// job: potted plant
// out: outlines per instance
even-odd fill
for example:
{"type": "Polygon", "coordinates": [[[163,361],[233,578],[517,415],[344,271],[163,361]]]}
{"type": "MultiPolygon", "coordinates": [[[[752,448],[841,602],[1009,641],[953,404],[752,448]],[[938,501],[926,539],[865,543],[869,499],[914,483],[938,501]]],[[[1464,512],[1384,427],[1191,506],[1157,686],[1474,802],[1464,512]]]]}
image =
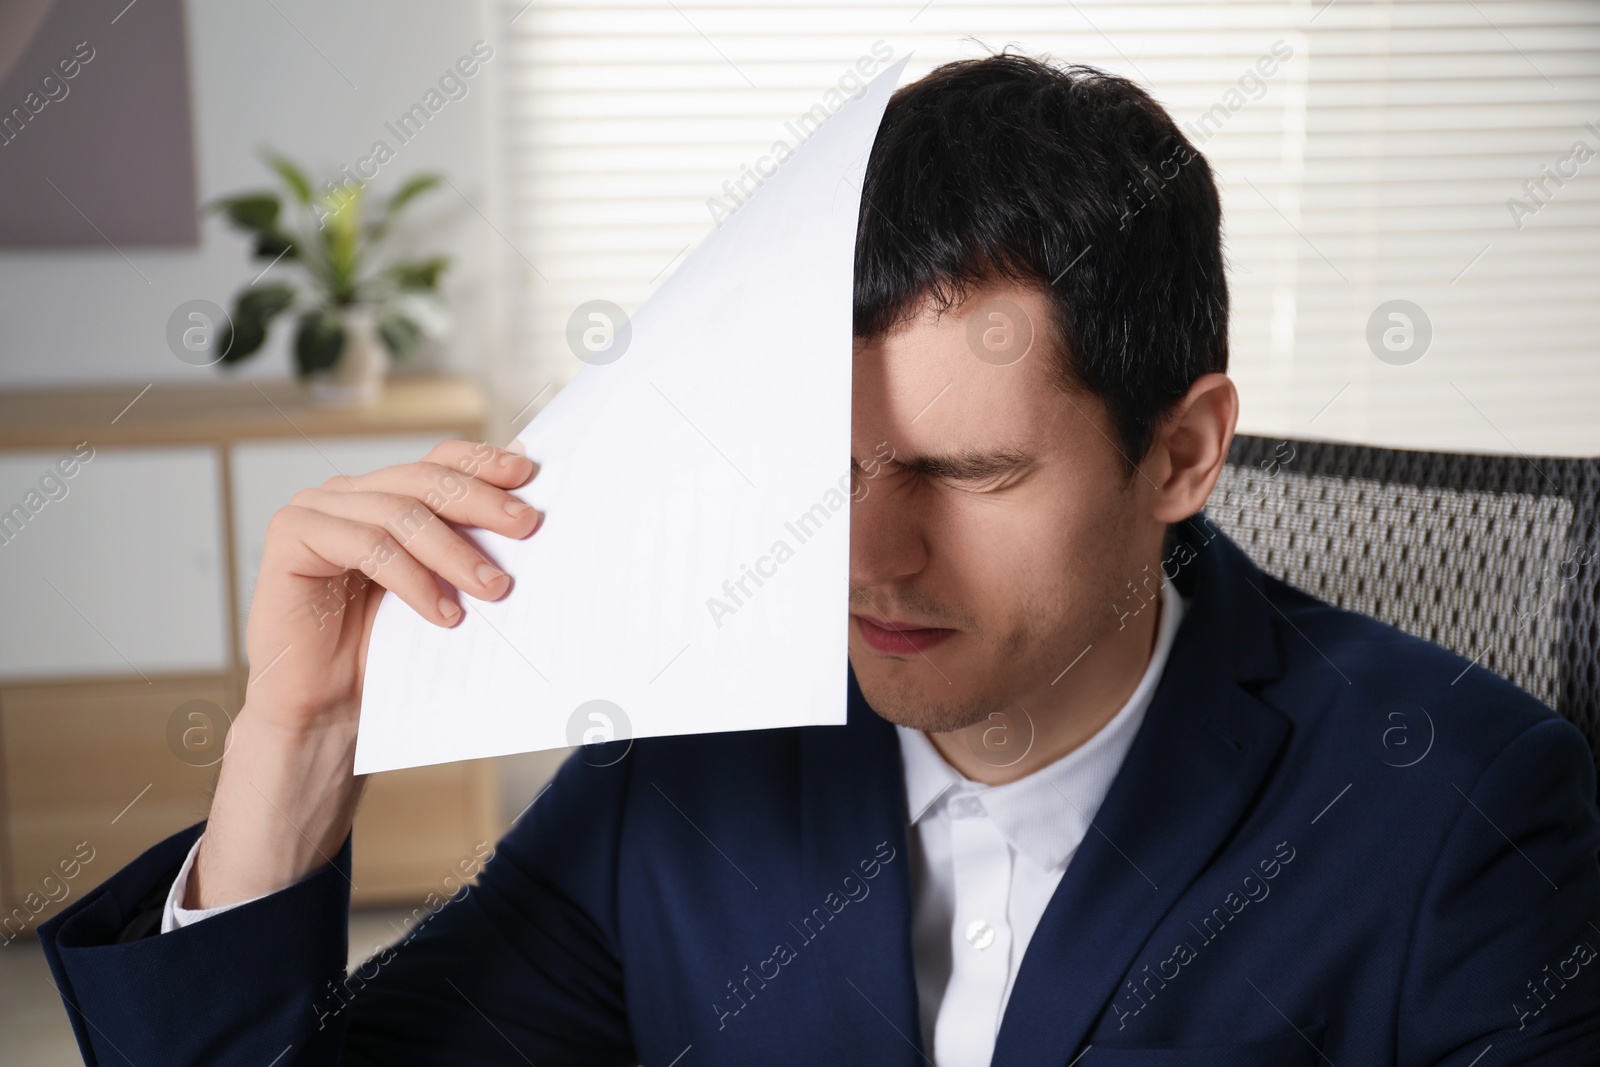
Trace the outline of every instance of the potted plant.
{"type": "Polygon", "coordinates": [[[393,262],[378,269],[372,262],[408,203],[442,182],[439,175],[421,174],[408,179],[374,211],[368,208],[363,183],[330,183],[317,193],[303,170],[279,155],[265,158],[284,186],[297,218],[285,219],[284,198],[272,191],[246,193],[223,199],[213,206],[236,227],[254,237],[254,258],[297,265],[308,284],[303,290],[290,284],[253,282],[236,294],[231,317],[218,341],[224,365],[242,361],[260,349],[274,320],[286,312],[297,313],[293,347],[297,375],[309,382],[313,402],[332,405],[372,403],[378,398],[392,358],[403,359],[442,316],[437,305],[438,282],[449,261],[441,256],[393,262]]]}

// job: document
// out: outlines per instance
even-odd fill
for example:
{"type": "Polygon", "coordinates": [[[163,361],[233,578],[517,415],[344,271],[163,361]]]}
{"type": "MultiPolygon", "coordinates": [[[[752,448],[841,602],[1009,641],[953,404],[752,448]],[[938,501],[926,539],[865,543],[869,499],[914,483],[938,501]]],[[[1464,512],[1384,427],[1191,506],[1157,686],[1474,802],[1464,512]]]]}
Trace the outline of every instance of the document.
{"type": "Polygon", "coordinates": [[[511,593],[495,603],[459,596],[465,617],[451,629],[437,628],[387,592],[379,605],[367,658],[355,771],[365,773],[603,741],[846,722],[853,258],[862,178],[882,114],[907,60],[901,59],[823,121],[699,247],[626,324],[594,320],[604,345],[518,436],[541,472],[516,494],[545,513],[543,527],[523,541],[456,526],[514,579],[511,593]]]}

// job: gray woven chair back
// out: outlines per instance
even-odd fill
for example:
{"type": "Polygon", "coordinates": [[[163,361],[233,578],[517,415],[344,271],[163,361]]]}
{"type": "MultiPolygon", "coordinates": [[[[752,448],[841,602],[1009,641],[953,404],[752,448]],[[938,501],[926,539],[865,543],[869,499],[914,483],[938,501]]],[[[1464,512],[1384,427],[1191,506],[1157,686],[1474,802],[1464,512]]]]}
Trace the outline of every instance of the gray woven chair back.
{"type": "Polygon", "coordinates": [[[1370,615],[1457,652],[1476,666],[1499,673],[1562,714],[1584,732],[1600,762],[1600,460],[1417,452],[1330,443],[1238,436],[1205,510],[1264,570],[1327,602],[1370,615]]]}

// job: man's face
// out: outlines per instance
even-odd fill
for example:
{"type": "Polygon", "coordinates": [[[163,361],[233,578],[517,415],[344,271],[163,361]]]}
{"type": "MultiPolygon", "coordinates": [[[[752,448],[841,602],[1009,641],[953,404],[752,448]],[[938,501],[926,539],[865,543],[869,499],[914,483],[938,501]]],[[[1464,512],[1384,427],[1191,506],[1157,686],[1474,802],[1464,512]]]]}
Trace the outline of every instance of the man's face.
{"type": "Polygon", "coordinates": [[[851,449],[858,468],[851,514],[849,655],[863,693],[872,707],[891,722],[935,732],[963,729],[1048,688],[1088,645],[1119,627],[1116,605],[1150,549],[1153,524],[1141,520],[1140,478],[1128,479],[1103,403],[1081,392],[1065,393],[1052,384],[1048,361],[1054,358],[1046,297],[1032,290],[996,285],[939,317],[929,308],[893,335],[856,343],[851,449]],[[1031,322],[1032,344],[1020,355],[1031,322]]]}

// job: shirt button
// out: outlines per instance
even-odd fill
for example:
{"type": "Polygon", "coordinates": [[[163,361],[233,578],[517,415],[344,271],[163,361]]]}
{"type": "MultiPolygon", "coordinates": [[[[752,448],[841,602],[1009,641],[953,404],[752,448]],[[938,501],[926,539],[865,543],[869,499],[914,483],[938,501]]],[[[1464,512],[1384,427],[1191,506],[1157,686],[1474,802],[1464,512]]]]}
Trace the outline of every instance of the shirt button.
{"type": "Polygon", "coordinates": [[[991,946],[996,938],[996,929],[982,919],[978,919],[971,922],[967,927],[965,933],[966,938],[975,949],[981,951],[991,946]]]}
{"type": "Polygon", "coordinates": [[[959,818],[970,818],[983,817],[986,813],[980,800],[976,796],[964,795],[953,798],[950,809],[953,816],[959,818]]]}

